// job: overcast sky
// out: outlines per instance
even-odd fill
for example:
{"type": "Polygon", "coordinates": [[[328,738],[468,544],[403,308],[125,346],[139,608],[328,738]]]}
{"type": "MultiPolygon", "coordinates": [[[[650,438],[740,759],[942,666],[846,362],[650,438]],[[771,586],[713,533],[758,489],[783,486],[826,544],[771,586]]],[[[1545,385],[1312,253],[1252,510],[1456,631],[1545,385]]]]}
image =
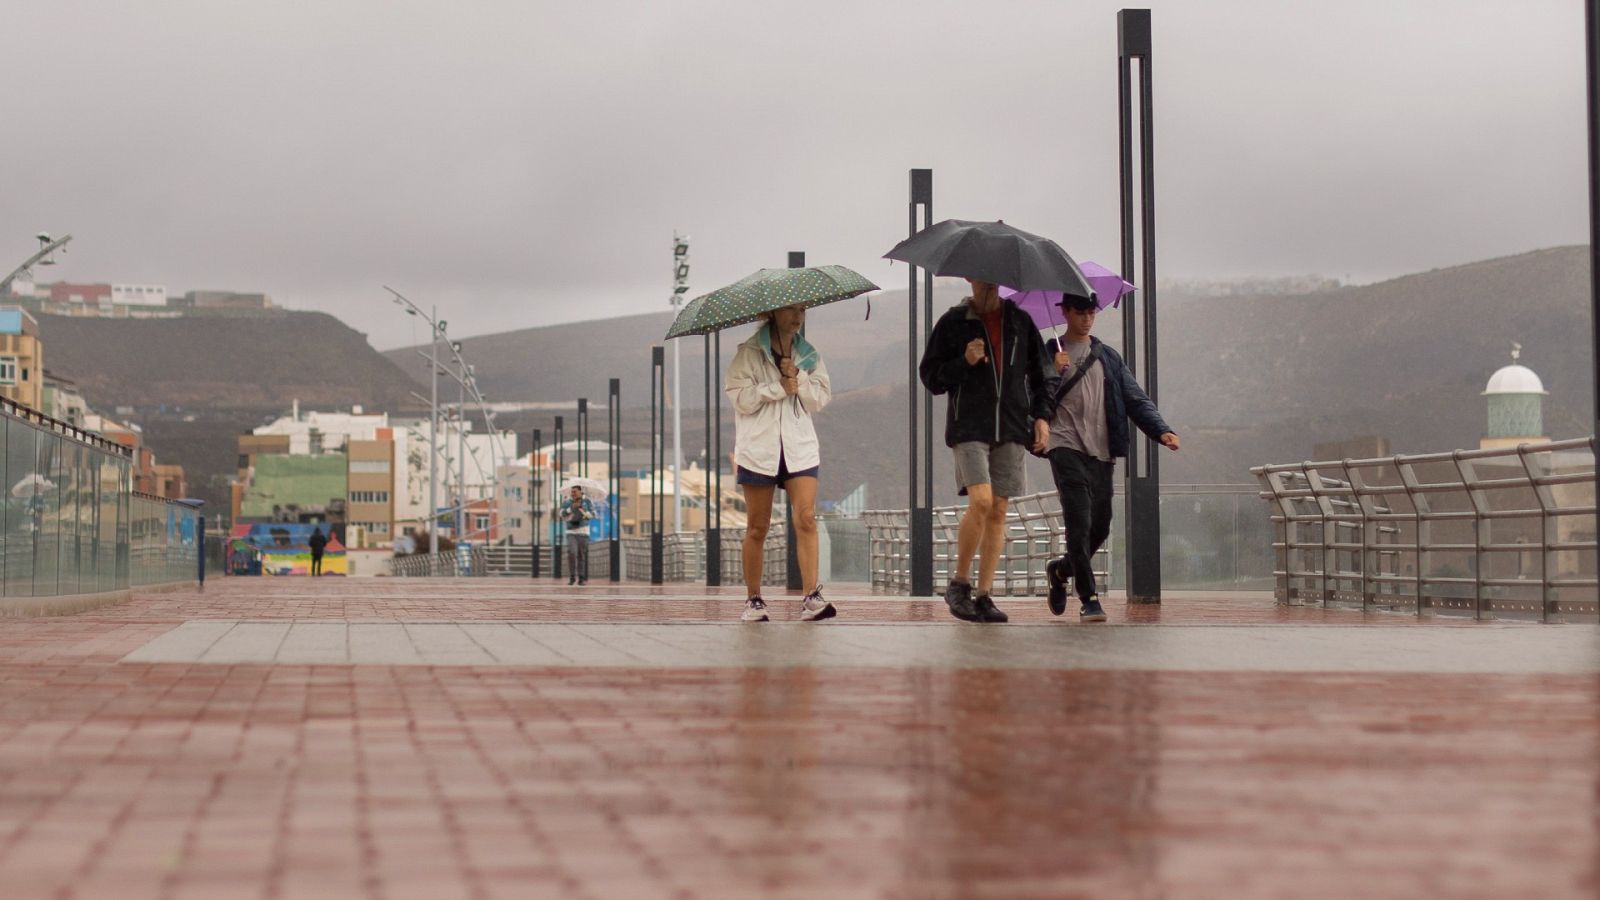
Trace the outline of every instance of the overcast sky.
{"type": "MultiPolygon", "coordinates": [[[[1117,262],[1116,11],[1122,3],[899,0],[548,2],[51,2],[8,4],[0,80],[5,85],[0,156],[0,270],[27,256],[36,230],[75,234],[71,252],[48,278],[267,291],[282,305],[334,312],[384,348],[412,342],[415,330],[387,301],[383,283],[439,308],[456,335],[666,309],[673,230],[691,235],[695,295],[805,249],[811,263],[842,262],[893,288],[905,278],[878,258],[906,233],[907,168],[935,169],[935,217],[998,218],[1057,239],[1080,259],[1117,262]]],[[[1159,266],[1163,278],[1317,273],[1362,281],[1587,239],[1582,3],[1572,0],[1187,0],[1153,3],[1159,266]]]]}

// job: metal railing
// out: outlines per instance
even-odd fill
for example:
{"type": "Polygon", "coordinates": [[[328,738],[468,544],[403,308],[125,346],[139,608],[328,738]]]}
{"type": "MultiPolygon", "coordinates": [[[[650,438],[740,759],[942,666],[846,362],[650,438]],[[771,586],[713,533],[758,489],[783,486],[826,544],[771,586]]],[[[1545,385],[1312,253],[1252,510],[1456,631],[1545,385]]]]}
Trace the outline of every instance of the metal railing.
{"type": "Polygon", "coordinates": [[[1410,611],[1421,617],[1437,611],[1470,612],[1480,620],[1505,615],[1551,621],[1600,618],[1600,585],[1595,574],[1595,437],[1514,447],[1368,459],[1268,465],[1251,469],[1261,483],[1260,496],[1272,506],[1275,592],[1280,604],[1342,605],[1410,611]]]}
{"type": "MultiPolygon", "coordinates": [[[[704,531],[665,534],[663,541],[663,582],[668,583],[684,583],[702,581],[706,578],[706,544],[704,531]]],[[[776,525],[769,529],[763,548],[763,584],[786,584],[787,542],[783,527],[776,525]]],[[[721,528],[720,566],[722,582],[726,585],[737,585],[743,583],[742,552],[745,528],[721,528]]],[[[651,577],[651,542],[649,536],[631,536],[623,539],[624,577],[629,580],[649,581],[651,577]]]]}
{"type": "MultiPolygon", "coordinates": [[[[484,547],[485,575],[527,578],[531,575],[530,571],[533,547],[527,544],[512,545],[493,545],[484,547]]],[[[609,579],[610,572],[610,541],[591,541],[589,549],[589,566],[588,577],[593,580],[609,579]]],[[[539,548],[541,577],[553,577],[554,571],[553,559],[556,553],[566,553],[563,545],[542,544],[539,548]]],[[[562,563],[564,577],[567,573],[566,569],[567,563],[563,554],[562,563]]]]}
{"type": "Polygon", "coordinates": [[[474,577],[489,574],[485,547],[480,545],[436,554],[414,554],[394,557],[389,562],[391,575],[402,577],[474,577]]]}
{"type": "MultiPolygon", "coordinates": [[[[1008,509],[1006,533],[994,583],[994,594],[1005,596],[1041,596],[1049,589],[1043,567],[1049,560],[1061,557],[1064,528],[1057,492],[1051,491],[1012,498],[1008,509]]],[[[910,591],[910,543],[908,510],[866,510],[862,517],[867,527],[870,550],[871,583],[877,589],[910,591]]],[[[939,587],[948,581],[957,549],[959,528],[965,505],[933,508],[934,584],[939,587]]],[[[1094,555],[1096,582],[1108,585],[1111,571],[1111,539],[1094,555]]]]}

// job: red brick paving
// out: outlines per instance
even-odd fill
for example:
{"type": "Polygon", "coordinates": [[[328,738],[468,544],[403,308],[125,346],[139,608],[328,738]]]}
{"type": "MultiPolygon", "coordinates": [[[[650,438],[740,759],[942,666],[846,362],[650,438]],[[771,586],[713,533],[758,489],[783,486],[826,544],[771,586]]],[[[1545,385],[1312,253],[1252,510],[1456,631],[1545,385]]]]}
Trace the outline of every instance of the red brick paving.
{"type": "MultiPolygon", "coordinates": [[[[740,598],[691,599],[681,587],[653,600],[636,586],[611,599],[572,601],[562,586],[444,581],[238,579],[64,619],[0,621],[0,898],[285,897],[1118,897],[1594,897],[1600,890],[1600,678],[1540,676],[881,670],[700,670],[134,665],[115,660],[181,620],[202,617],[637,620],[726,619],[740,598]]],[[[1268,600],[1185,597],[1156,610],[1164,623],[1410,622],[1402,617],[1274,608],[1268,600]]],[[[842,614],[862,621],[940,618],[933,603],[886,599],[850,602],[842,614]]],[[[1049,619],[1041,603],[1004,605],[1021,621],[1049,619]]]]}

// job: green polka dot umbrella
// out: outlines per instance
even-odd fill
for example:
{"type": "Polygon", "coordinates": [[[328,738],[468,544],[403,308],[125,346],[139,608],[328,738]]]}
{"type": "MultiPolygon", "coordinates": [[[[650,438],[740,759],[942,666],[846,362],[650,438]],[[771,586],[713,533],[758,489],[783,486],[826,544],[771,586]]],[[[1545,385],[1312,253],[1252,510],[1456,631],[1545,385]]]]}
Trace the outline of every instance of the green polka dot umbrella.
{"type": "Polygon", "coordinates": [[[681,311],[666,335],[667,339],[693,335],[701,335],[757,320],[764,313],[792,305],[808,308],[855,297],[880,288],[864,277],[844,266],[827,265],[814,267],[762,269],[744,279],[691,300],[681,311]]]}

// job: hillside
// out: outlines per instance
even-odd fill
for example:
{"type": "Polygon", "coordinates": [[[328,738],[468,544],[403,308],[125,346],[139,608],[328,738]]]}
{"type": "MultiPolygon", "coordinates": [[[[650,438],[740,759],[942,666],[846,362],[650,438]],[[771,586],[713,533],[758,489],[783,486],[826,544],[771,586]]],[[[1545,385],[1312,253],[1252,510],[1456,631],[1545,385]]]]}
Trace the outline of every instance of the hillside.
{"type": "MultiPolygon", "coordinates": [[[[1553,438],[1590,434],[1588,248],[1566,246],[1367,284],[1285,296],[1266,293],[1187,295],[1174,289],[1161,295],[1161,407],[1186,440],[1181,454],[1162,453],[1163,479],[1172,482],[1247,482],[1252,464],[1306,458],[1316,443],[1365,434],[1385,434],[1400,453],[1475,446],[1484,425],[1483,385],[1494,370],[1507,363],[1512,340],[1523,344],[1522,361],[1540,373],[1548,390],[1546,430],[1553,438]]],[[[863,480],[871,482],[874,505],[904,504],[906,343],[905,293],[892,290],[876,296],[868,322],[859,301],[814,310],[807,329],[833,373],[838,402],[818,420],[829,459],[822,496],[837,499],[863,480]]],[[[548,400],[604,396],[606,378],[616,374],[624,379],[624,406],[637,409],[648,403],[649,348],[665,332],[671,317],[663,313],[505,333],[465,341],[488,392],[495,397],[548,400]]],[[[703,406],[702,342],[693,337],[682,348],[686,411],[703,406]]],[[[1121,344],[1121,313],[1102,314],[1096,332],[1114,346],[1121,344]]],[[[685,412],[686,456],[700,453],[700,418],[685,412]]],[[[723,363],[751,329],[746,325],[724,341],[723,363]]],[[[942,285],[936,310],[958,298],[954,282],[942,285]]],[[[388,355],[405,367],[415,352],[397,349],[388,355]]],[[[943,400],[935,401],[935,428],[942,428],[943,400]]],[[[936,476],[948,472],[941,453],[936,453],[936,476]]]]}
{"type": "Polygon", "coordinates": [[[327,313],[286,311],[280,315],[257,318],[110,319],[38,316],[48,370],[76,381],[93,407],[107,412],[121,405],[143,409],[180,407],[201,412],[218,409],[285,410],[296,397],[305,405],[327,408],[364,404],[377,409],[393,409],[409,403],[408,392],[415,389],[405,374],[368,344],[364,335],[327,313]]]}

